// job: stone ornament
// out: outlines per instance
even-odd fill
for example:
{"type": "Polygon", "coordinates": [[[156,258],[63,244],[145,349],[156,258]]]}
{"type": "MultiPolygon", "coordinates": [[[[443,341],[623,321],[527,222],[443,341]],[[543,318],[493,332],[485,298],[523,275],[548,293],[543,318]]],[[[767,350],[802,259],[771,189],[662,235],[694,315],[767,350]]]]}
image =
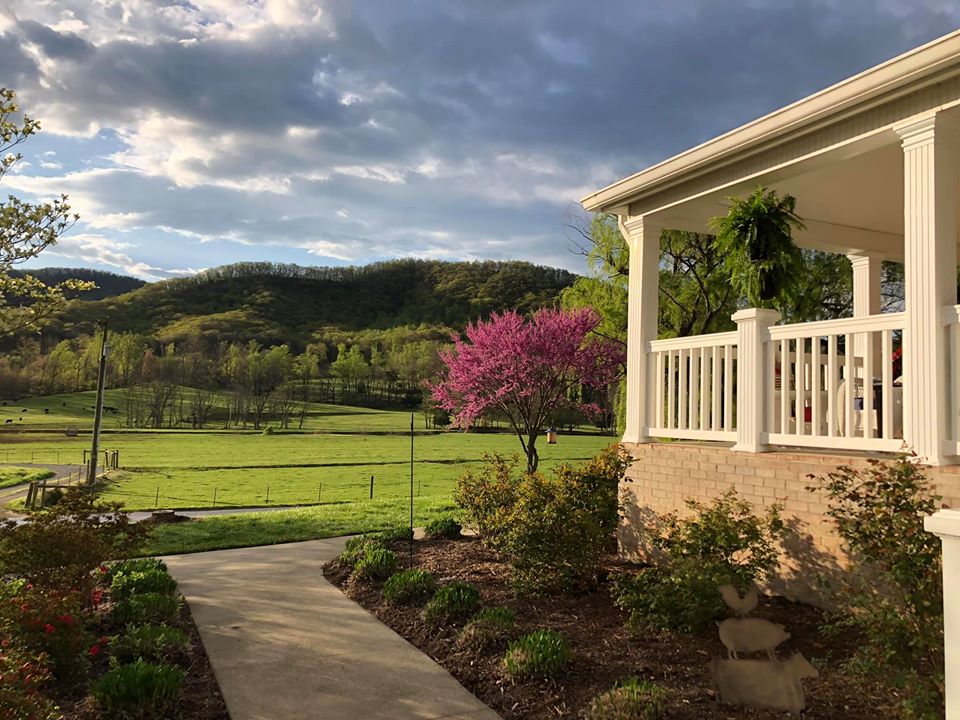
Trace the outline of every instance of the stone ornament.
{"type": "Polygon", "coordinates": [[[718,589],[728,607],[739,616],[718,623],[719,634],[728,654],[727,658],[714,658],[709,666],[720,701],[734,705],[744,705],[752,708],[786,711],[799,719],[806,706],[801,680],[818,676],[818,672],[799,652],[782,661],[776,657],[776,648],[791,636],[783,626],[758,618],[746,617],[758,604],[758,591],[754,586],[742,597],[732,585],[724,585],[718,589]],[[768,659],[740,659],[739,653],[749,654],[764,652],[768,659]]]}

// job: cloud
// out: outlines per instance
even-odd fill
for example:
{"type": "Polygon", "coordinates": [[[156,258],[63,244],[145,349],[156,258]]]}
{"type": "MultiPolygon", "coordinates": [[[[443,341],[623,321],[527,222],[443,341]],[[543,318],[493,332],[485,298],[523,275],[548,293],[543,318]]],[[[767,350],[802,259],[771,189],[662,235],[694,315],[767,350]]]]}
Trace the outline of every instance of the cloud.
{"type": "Polygon", "coordinates": [[[584,13],[581,3],[504,0],[398,3],[393,0],[213,0],[7,1],[0,13],[0,84],[20,89],[23,105],[44,122],[33,164],[4,179],[12,190],[39,198],[67,192],[81,216],[85,247],[124,255],[122,266],[161,276],[164,267],[204,267],[243,258],[309,262],[358,262],[391,257],[524,258],[578,268],[581,261],[566,250],[563,212],[578,196],[919,44],[958,24],[960,8],[937,0],[911,2],[757,0],[732,5],[708,0],[678,0],[669,4],[610,0],[602,13],[584,13]]]}
{"type": "Polygon", "coordinates": [[[90,234],[76,234],[63,237],[53,248],[48,251],[49,255],[72,260],[79,260],[119,271],[145,280],[152,281],[195,274],[201,270],[193,269],[169,269],[151,266],[145,263],[133,260],[127,253],[129,245],[100,235],[90,234]]]}

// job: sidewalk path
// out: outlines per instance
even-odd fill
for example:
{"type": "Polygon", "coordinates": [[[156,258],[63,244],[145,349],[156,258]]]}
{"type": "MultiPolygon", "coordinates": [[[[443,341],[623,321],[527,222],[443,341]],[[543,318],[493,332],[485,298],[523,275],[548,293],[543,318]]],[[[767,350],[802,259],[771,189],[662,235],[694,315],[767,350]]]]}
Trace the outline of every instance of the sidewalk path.
{"type": "Polygon", "coordinates": [[[233,720],[314,720],[391,719],[497,720],[499,716],[470,693],[442,668],[324,580],[320,566],[343,549],[344,537],[290,544],[172,556],[164,558],[189,604],[233,720]]]}

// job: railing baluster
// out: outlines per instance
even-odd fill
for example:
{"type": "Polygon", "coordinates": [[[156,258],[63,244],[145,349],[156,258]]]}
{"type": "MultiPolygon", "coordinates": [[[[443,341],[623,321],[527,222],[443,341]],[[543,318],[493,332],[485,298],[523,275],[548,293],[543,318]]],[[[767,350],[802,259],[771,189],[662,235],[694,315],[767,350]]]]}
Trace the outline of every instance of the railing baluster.
{"type": "Polygon", "coordinates": [[[689,379],[687,403],[688,413],[687,417],[688,423],[687,427],[694,430],[698,429],[698,400],[697,396],[699,384],[699,362],[700,348],[694,348],[689,351],[689,379]]]}
{"type": "Polygon", "coordinates": [[[782,339],[780,345],[781,362],[780,371],[780,427],[779,431],[782,433],[789,433],[790,384],[790,341],[787,339],[782,339]]]}
{"type": "Polygon", "coordinates": [[[861,342],[864,349],[863,408],[862,416],[863,422],[863,437],[872,439],[874,430],[874,415],[875,403],[873,383],[874,360],[873,333],[864,331],[861,335],[861,342]]]}
{"type": "Polygon", "coordinates": [[[806,430],[805,423],[806,391],[806,338],[796,338],[796,367],[795,384],[796,386],[794,408],[795,426],[795,431],[797,435],[804,435],[806,430]]]}
{"type": "Polygon", "coordinates": [[[845,336],[844,348],[845,370],[844,396],[843,400],[844,406],[844,418],[845,418],[843,435],[848,438],[853,436],[853,416],[855,401],[855,387],[856,381],[854,369],[854,348],[855,340],[852,333],[848,332],[845,336]]]}
{"type": "Polygon", "coordinates": [[[660,428],[665,427],[664,422],[664,385],[666,381],[664,370],[664,352],[657,352],[655,365],[656,369],[655,401],[655,411],[652,416],[656,418],[655,427],[660,428]]]}
{"type": "Polygon", "coordinates": [[[765,343],[767,365],[767,369],[765,374],[766,380],[766,419],[765,428],[768,433],[775,433],[776,403],[776,343],[772,340],[765,343]]]}
{"type": "Polygon", "coordinates": [[[838,370],[837,365],[837,335],[828,335],[827,381],[827,435],[833,438],[836,434],[838,425],[837,418],[837,390],[838,386],[837,377],[838,370]]]}
{"type": "Polygon", "coordinates": [[[950,380],[950,384],[952,388],[952,424],[952,435],[951,439],[955,442],[960,441],[960,325],[954,324],[949,327],[950,333],[949,351],[951,359],[952,373],[950,380]]]}
{"type": "Polygon", "coordinates": [[[720,430],[720,410],[721,404],[720,383],[721,375],[719,362],[720,356],[720,347],[716,345],[712,348],[711,383],[711,410],[710,417],[711,421],[710,426],[714,432],[720,430]]]}
{"type": "Polygon", "coordinates": [[[680,350],[678,359],[679,363],[678,404],[678,428],[683,429],[689,429],[688,418],[688,398],[687,394],[688,376],[689,350],[680,350]]]}
{"type": "Polygon", "coordinates": [[[892,331],[884,329],[881,333],[882,395],[882,410],[881,427],[882,437],[889,439],[894,437],[893,428],[893,411],[894,407],[892,367],[892,331]]]}
{"type": "Polygon", "coordinates": [[[724,366],[723,370],[724,392],[723,405],[724,409],[723,430],[730,431],[734,430],[733,420],[733,346],[729,345],[724,345],[724,366]]]}
{"type": "Polygon", "coordinates": [[[820,436],[822,432],[821,415],[822,406],[821,399],[822,386],[821,379],[821,359],[820,336],[814,336],[811,341],[811,427],[812,436],[820,436]]]}
{"type": "Polygon", "coordinates": [[[668,395],[667,402],[668,406],[667,417],[667,428],[672,429],[676,428],[675,403],[675,396],[676,392],[675,385],[674,353],[672,350],[667,353],[668,367],[668,395]]]}
{"type": "Polygon", "coordinates": [[[704,430],[709,429],[709,409],[708,378],[709,366],[706,347],[700,350],[700,377],[699,418],[699,429],[704,430]]]}

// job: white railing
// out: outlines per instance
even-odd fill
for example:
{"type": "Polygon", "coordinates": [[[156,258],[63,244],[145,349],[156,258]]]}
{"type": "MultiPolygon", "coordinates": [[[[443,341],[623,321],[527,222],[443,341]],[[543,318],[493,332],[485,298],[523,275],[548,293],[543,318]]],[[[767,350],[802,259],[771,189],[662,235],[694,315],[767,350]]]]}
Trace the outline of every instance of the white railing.
{"type": "Polygon", "coordinates": [[[764,342],[764,394],[766,411],[764,440],[767,444],[878,451],[896,451],[902,448],[903,389],[898,377],[894,377],[894,353],[900,347],[905,323],[904,312],[872,316],[770,327],[764,342]]]}
{"type": "Polygon", "coordinates": [[[960,305],[946,306],[943,310],[943,320],[948,337],[948,348],[950,364],[948,368],[948,391],[950,399],[950,420],[947,425],[946,452],[953,454],[960,454],[960,305]]]}
{"type": "Polygon", "coordinates": [[[648,434],[653,437],[705,440],[735,440],[735,412],[737,331],[707,335],[652,341],[647,345],[649,377],[648,434]]]}

